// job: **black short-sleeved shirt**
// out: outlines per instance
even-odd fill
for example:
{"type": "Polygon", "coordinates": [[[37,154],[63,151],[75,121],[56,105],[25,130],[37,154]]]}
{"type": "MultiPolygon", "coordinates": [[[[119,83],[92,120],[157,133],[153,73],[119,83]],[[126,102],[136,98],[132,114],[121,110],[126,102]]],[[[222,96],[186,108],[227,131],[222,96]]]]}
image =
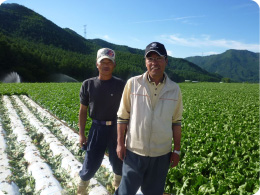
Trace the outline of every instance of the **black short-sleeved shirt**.
{"type": "Polygon", "coordinates": [[[84,105],[89,107],[89,114],[90,118],[98,120],[107,121],[109,121],[116,120],[117,116],[117,112],[119,107],[121,98],[125,84],[125,82],[119,78],[113,77],[109,80],[99,80],[98,77],[94,77],[84,81],[81,87],[80,92],[80,103],[84,105]]]}

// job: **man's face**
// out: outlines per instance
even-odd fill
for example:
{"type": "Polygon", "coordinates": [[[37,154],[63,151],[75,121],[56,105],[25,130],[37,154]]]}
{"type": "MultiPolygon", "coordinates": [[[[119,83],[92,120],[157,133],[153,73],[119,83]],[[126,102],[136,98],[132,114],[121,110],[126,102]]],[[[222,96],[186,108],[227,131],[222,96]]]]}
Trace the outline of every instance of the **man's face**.
{"type": "Polygon", "coordinates": [[[106,59],[102,59],[99,63],[96,64],[100,74],[106,76],[112,75],[113,71],[115,67],[115,63],[113,63],[113,61],[109,59],[105,58],[106,59]]]}
{"type": "Polygon", "coordinates": [[[152,79],[153,78],[159,78],[163,77],[163,74],[165,70],[165,68],[168,63],[168,59],[164,59],[166,58],[163,56],[158,55],[156,52],[149,52],[146,57],[145,60],[146,65],[148,72],[152,79]]]}

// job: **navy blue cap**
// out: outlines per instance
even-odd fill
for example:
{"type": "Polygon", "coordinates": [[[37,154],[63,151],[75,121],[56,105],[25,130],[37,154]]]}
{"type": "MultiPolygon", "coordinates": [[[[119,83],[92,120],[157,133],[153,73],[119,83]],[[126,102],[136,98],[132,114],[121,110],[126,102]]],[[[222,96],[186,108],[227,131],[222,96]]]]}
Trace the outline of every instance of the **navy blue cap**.
{"type": "Polygon", "coordinates": [[[167,52],[163,44],[162,44],[158,42],[153,42],[149,44],[146,48],[145,53],[145,58],[149,52],[153,51],[157,53],[158,53],[158,55],[167,57],[167,52]]]}

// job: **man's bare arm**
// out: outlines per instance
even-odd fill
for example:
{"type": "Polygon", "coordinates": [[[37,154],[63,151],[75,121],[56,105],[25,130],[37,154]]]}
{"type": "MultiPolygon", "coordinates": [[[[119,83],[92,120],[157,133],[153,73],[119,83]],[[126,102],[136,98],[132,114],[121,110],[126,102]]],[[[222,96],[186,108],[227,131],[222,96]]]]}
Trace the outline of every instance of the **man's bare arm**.
{"type": "Polygon", "coordinates": [[[123,160],[126,154],[125,139],[125,135],[127,131],[127,125],[129,124],[125,123],[121,123],[117,124],[117,154],[120,159],[123,160]]]}
{"type": "Polygon", "coordinates": [[[172,129],[173,133],[174,149],[175,150],[179,151],[181,147],[181,127],[180,125],[176,126],[178,125],[174,126],[173,124],[172,129]]]}
{"type": "MultiPolygon", "coordinates": [[[[172,126],[173,136],[174,146],[174,150],[180,151],[181,147],[181,126],[179,125],[174,125],[172,126]]],[[[171,167],[174,167],[178,165],[180,158],[181,157],[177,154],[173,152],[172,151],[171,158],[171,167]]]]}
{"type": "Polygon", "coordinates": [[[80,104],[79,117],[79,137],[80,135],[79,142],[81,147],[84,145],[82,144],[86,144],[86,142],[85,129],[87,117],[87,113],[88,107],[84,105],[80,104]]]}

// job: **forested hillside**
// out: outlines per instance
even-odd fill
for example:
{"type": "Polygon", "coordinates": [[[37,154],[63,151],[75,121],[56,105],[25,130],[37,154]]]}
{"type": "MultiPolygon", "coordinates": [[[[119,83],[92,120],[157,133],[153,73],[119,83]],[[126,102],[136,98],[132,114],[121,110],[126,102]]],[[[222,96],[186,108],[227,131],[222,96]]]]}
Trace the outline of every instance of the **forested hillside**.
{"type": "Polygon", "coordinates": [[[245,50],[234,50],[232,49],[218,55],[205,56],[205,57],[198,56],[186,58],[189,61],[212,73],[217,73],[232,80],[239,82],[259,82],[259,53],[256,53],[245,50]]]}
{"type": "MultiPolygon", "coordinates": [[[[126,79],[132,76],[143,73],[146,69],[144,62],[144,50],[137,49],[113,44],[99,39],[90,40],[84,38],[68,28],[64,29],[61,28],[42,16],[23,6],[16,4],[1,4],[0,9],[0,76],[2,77],[8,73],[14,71],[19,74],[24,82],[48,82],[53,74],[60,73],[67,75],[81,81],[89,77],[97,75],[97,71],[95,65],[96,53],[99,48],[104,47],[110,47],[116,51],[116,57],[117,65],[115,75],[124,79],[126,79]]],[[[196,65],[183,59],[169,57],[169,64],[166,71],[170,78],[177,82],[181,82],[185,80],[210,81],[220,81],[222,76],[209,73],[196,65]]]]}

